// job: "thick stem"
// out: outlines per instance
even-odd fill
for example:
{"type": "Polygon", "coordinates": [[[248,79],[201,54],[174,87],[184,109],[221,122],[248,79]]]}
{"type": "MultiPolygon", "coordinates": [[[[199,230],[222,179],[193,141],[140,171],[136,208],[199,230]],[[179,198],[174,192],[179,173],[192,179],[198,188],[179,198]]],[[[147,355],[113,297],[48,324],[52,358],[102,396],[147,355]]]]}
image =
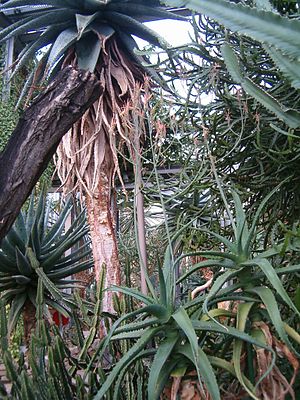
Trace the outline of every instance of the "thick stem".
{"type": "Polygon", "coordinates": [[[59,73],[57,77],[24,113],[4,150],[0,155],[0,240],[6,235],[18,214],[21,207],[52,157],[62,137],[100,95],[103,90],[96,76],[88,72],[78,71],[70,66],[59,73]]]}
{"type": "Polygon", "coordinates": [[[24,338],[26,346],[29,347],[30,342],[31,334],[34,329],[36,325],[36,309],[32,302],[28,299],[25,304],[24,307],[23,315],[24,327],[24,338]]]}
{"type": "MultiPolygon", "coordinates": [[[[121,279],[120,264],[119,262],[115,230],[114,228],[112,212],[110,205],[110,189],[109,178],[103,169],[100,174],[100,178],[97,189],[94,193],[93,197],[87,196],[86,201],[88,219],[90,226],[90,232],[92,240],[95,274],[96,282],[99,278],[101,269],[105,266],[107,270],[105,287],[107,288],[113,285],[121,285],[121,279]]],[[[103,305],[103,310],[114,314],[114,310],[112,300],[112,292],[108,291],[104,292],[103,305]]]]}

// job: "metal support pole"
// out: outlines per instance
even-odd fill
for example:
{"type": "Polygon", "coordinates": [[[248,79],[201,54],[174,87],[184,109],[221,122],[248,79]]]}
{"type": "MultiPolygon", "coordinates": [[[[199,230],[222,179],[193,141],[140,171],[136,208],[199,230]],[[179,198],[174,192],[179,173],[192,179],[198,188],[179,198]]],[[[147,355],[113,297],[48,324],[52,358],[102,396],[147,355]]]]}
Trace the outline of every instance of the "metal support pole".
{"type": "Polygon", "coordinates": [[[137,231],[139,251],[140,255],[141,269],[141,292],[146,295],[148,291],[147,288],[146,278],[147,264],[146,236],[145,225],[144,200],[142,189],[143,185],[142,172],[141,151],[140,146],[140,140],[139,135],[137,129],[135,132],[135,149],[136,153],[135,168],[135,199],[137,231]]]}

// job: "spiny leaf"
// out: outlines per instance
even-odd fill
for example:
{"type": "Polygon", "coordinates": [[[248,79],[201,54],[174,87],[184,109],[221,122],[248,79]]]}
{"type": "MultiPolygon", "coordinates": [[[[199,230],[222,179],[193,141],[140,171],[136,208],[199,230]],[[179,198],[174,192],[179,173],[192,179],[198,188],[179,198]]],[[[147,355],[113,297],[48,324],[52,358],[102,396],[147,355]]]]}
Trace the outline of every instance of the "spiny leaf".
{"type": "Polygon", "coordinates": [[[165,48],[169,47],[168,43],[159,35],[153,30],[147,27],[142,23],[131,17],[117,12],[103,11],[103,17],[108,19],[107,20],[112,24],[113,28],[115,25],[125,29],[129,33],[133,34],[143,39],[156,46],[160,47],[165,48]]]}
{"type": "MultiPolygon", "coordinates": [[[[260,400],[256,396],[252,389],[247,385],[247,381],[244,381],[242,372],[241,371],[241,357],[242,353],[243,341],[237,338],[234,343],[233,350],[233,362],[236,375],[239,381],[243,387],[251,397],[256,400],[260,400]]],[[[245,331],[246,322],[248,318],[248,315],[254,303],[244,303],[238,305],[237,320],[236,319],[237,329],[243,332],[245,331]]]]}
{"type": "Polygon", "coordinates": [[[180,336],[175,332],[174,334],[167,332],[167,336],[159,345],[152,363],[149,376],[148,385],[148,400],[157,400],[157,392],[158,380],[160,376],[161,372],[171,353],[174,347],[178,340],[180,340],[180,336]]]}
{"type": "Polygon", "coordinates": [[[257,257],[250,261],[244,263],[242,264],[246,266],[249,265],[256,265],[260,268],[267,278],[269,283],[273,286],[277,293],[288,306],[298,315],[300,315],[300,313],[297,309],[294,304],[291,300],[283,286],[275,270],[269,261],[265,259],[261,259],[257,257]]]}
{"type": "Polygon", "coordinates": [[[101,15],[101,12],[98,12],[91,15],[88,15],[76,14],[76,23],[78,34],[77,40],[79,40],[82,36],[86,29],[95,19],[101,15]]]}
{"type": "Polygon", "coordinates": [[[198,344],[198,340],[193,324],[186,311],[183,307],[180,307],[172,316],[178,325],[182,330],[186,336],[189,342],[190,346],[186,346],[186,350],[190,348],[191,352],[191,358],[196,368],[198,377],[200,383],[202,378],[206,386],[213,399],[216,400],[221,399],[218,384],[214,373],[205,353],[198,344]]]}
{"type": "Polygon", "coordinates": [[[240,84],[245,91],[261,103],[265,107],[270,111],[274,113],[277,117],[283,121],[291,128],[297,129],[300,125],[300,114],[297,110],[290,109],[281,104],[273,97],[259,86],[257,85],[244,75],[241,70],[238,63],[237,58],[231,48],[227,43],[222,46],[222,53],[227,67],[229,71],[232,75],[235,81],[240,84]]]}
{"type": "Polygon", "coordinates": [[[94,400],[98,400],[102,399],[105,394],[109,389],[113,383],[116,378],[117,378],[119,373],[121,373],[123,368],[125,368],[127,363],[130,362],[131,358],[139,354],[152,339],[162,328],[149,328],[144,334],[117,363],[113,369],[108,376],[101,388],[97,393],[94,398],[94,400]]]}
{"type": "Polygon", "coordinates": [[[279,336],[282,340],[293,352],[299,356],[298,352],[294,348],[291,344],[286,333],[283,322],[281,318],[280,313],[276,299],[272,292],[269,288],[265,287],[256,287],[249,290],[250,293],[254,293],[258,295],[261,299],[268,312],[270,318],[279,336]]]}
{"type": "Polygon", "coordinates": [[[300,41],[300,24],[299,20],[286,18],[272,12],[260,10],[242,4],[238,4],[223,0],[201,0],[201,3],[197,0],[163,0],[166,5],[177,7],[186,7],[215,19],[227,28],[249,36],[254,39],[274,46],[287,54],[297,57],[299,53],[300,41]]]}
{"type": "Polygon", "coordinates": [[[296,57],[294,58],[286,56],[283,52],[270,46],[264,46],[268,54],[269,54],[276,65],[281,71],[283,75],[290,83],[295,89],[300,89],[300,65],[299,61],[296,57]]]}

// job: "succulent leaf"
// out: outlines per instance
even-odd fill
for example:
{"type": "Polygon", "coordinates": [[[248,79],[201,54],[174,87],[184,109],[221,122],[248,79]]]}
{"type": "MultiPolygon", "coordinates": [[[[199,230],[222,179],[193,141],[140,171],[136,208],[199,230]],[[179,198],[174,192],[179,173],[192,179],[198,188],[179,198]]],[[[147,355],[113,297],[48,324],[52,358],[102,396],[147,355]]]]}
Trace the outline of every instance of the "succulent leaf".
{"type": "Polygon", "coordinates": [[[89,243],[85,236],[88,231],[83,210],[75,219],[68,230],[65,230],[65,222],[73,205],[70,198],[63,206],[60,214],[50,228],[47,219],[51,217],[51,205],[46,201],[45,194],[42,192],[35,207],[34,195],[31,198],[26,215],[21,213],[6,238],[2,241],[0,251],[0,289],[1,297],[5,303],[11,303],[10,324],[12,330],[21,313],[25,302],[24,298],[30,300],[36,307],[36,300],[38,283],[41,279],[44,286],[44,300],[46,304],[56,305],[65,312],[76,305],[63,291],[66,287],[78,287],[78,281],[71,280],[63,281],[69,276],[92,267],[91,251],[89,243]],[[65,257],[65,251],[71,249],[73,245],[77,247],[74,252],[65,257]],[[84,245],[78,243],[83,239],[84,245]]]}

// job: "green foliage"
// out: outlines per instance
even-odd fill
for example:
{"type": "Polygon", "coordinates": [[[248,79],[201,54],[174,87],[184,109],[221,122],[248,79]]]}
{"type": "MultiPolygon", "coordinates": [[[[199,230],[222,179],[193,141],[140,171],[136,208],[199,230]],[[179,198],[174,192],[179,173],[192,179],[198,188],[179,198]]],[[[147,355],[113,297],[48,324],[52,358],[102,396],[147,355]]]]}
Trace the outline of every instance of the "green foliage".
{"type": "MultiPolygon", "coordinates": [[[[5,388],[2,388],[2,399],[42,399],[46,400],[59,399],[91,399],[92,396],[82,378],[83,372],[78,360],[70,354],[69,343],[65,342],[58,329],[54,326],[49,325],[43,318],[44,291],[44,287],[41,280],[38,281],[38,291],[36,300],[37,306],[37,312],[36,316],[37,320],[36,333],[32,335],[30,347],[26,355],[29,369],[25,368],[25,359],[21,358],[17,365],[15,362],[10,351],[2,348],[3,361],[6,369],[6,373],[12,384],[11,390],[8,393],[5,388]]],[[[6,318],[2,316],[1,321],[2,331],[1,329],[2,337],[7,331],[7,323],[6,318]]],[[[3,301],[1,306],[4,307],[3,301]]]]}
{"type": "MultiPolygon", "coordinates": [[[[194,140],[197,144],[192,157],[199,157],[198,165],[204,165],[208,170],[213,158],[215,166],[215,174],[226,192],[233,185],[239,190],[244,192],[248,202],[247,207],[255,212],[256,205],[275,187],[280,184],[278,190],[267,205],[268,216],[262,220],[269,234],[276,220],[284,218],[290,224],[299,219],[299,178],[296,172],[299,168],[299,128],[290,128],[297,125],[299,106],[299,91],[294,88],[276,66],[270,52],[266,46],[243,35],[233,33],[208,17],[201,15],[193,19],[193,33],[191,43],[174,49],[175,71],[171,61],[164,62],[168,76],[173,76],[174,86],[178,78],[184,81],[187,87],[187,96],[177,100],[182,104],[176,112],[177,119],[186,122],[182,129],[194,134],[194,140]],[[228,56],[229,52],[235,54],[234,59],[228,56]],[[226,65],[231,66],[229,73],[226,65]],[[224,57],[224,48],[228,50],[224,57]]],[[[224,203],[216,199],[215,207],[221,216],[224,203]]],[[[208,172],[205,176],[213,194],[215,188],[208,172]]]]}
{"type": "MultiPolygon", "coordinates": [[[[14,106],[11,101],[9,102],[0,102],[0,152],[4,150],[5,145],[6,145],[11,133],[14,129],[16,125],[18,118],[18,114],[14,111],[14,106]]],[[[1,84],[0,86],[0,91],[1,89],[1,84]]]]}
{"type": "MultiPolygon", "coordinates": [[[[256,230],[256,225],[265,206],[272,193],[260,205],[255,217],[249,227],[239,196],[232,192],[236,212],[232,227],[236,239],[232,241],[214,232],[204,231],[219,240],[225,251],[202,251],[184,254],[172,262],[172,248],[167,248],[163,267],[159,269],[159,287],[157,291],[150,284],[149,289],[151,295],[146,296],[135,290],[125,287],[112,289],[132,298],[145,305],[134,311],[123,315],[113,325],[103,345],[102,352],[111,342],[118,341],[135,340],[122,358],[117,362],[94,399],[101,399],[109,389],[113,388],[115,399],[121,390],[123,377],[129,368],[140,359],[151,360],[148,384],[148,399],[158,399],[169,378],[178,368],[186,370],[196,370],[199,381],[211,395],[213,399],[221,398],[214,367],[220,367],[233,374],[253,399],[257,399],[256,389],[241,364],[241,357],[245,344],[269,351],[272,356],[272,361],[263,372],[266,377],[275,366],[275,353],[268,343],[257,339],[259,328],[252,332],[254,326],[259,326],[257,321],[266,321],[273,326],[281,340],[294,352],[296,351],[288,336],[296,341],[296,348],[300,343],[300,336],[293,329],[283,322],[280,311],[283,306],[287,306],[299,316],[299,312],[284,289],[279,277],[283,275],[299,271],[299,265],[274,267],[271,260],[279,254],[281,246],[262,251],[255,247],[261,242],[260,235],[256,230]],[[178,297],[176,287],[195,271],[209,266],[216,274],[211,288],[207,294],[203,293],[196,299],[187,299],[178,297]],[[176,281],[175,266],[184,258],[195,255],[206,256],[207,260],[199,263],[185,273],[176,281]],[[236,312],[215,307],[224,301],[232,301],[239,305],[236,312]],[[227,365],[227,358],[232,351],[233,369],[227,365]],[[217,351],[210,347],[210,343],[218,343],[217,351]],[[224,343],[231,343],[231,349],[224,343]]],[[[258,385],[262,378],[258,376],[254,382],[258,385]]]]}
{"type": "Polygon", "coordinates": [[[85,238],[88,231],[83,210],[75,219],[69,228],[65,231],[65,222],[72,209],[71,198],[67,201],[60,211],[58,218],[49,225],[51,214],[51,202],[46,202],[45,193],[41,192],[37,206],[34,205],[34,198],[32,194],[27,213],[21,212],[13,226],[1,243],[0,256],[0,290],[3,302],[11,304],[9,316],[9,332],[14,329],[25,304],[28,300],[36,306],[37,283],[40,278],[45,286],[45,304],[48,304],[64,314],[76,305],[63,290],[77,285],[75,281],[65,279],[76,273],[92,267],[91,250],[85,238]],[[65,252],[75,248],[68,256],[65,252]]]}
{"type": "MultiPolygon", "coordinates": [[[[143,57],[137,56],[134,50],[137,47],[132,35],[137,36],[156,46],[167,48],[166,41],[148,27],[143,24],[144,20],[171,19],[185,19],[162,8],[157,0],[153,0],[145,5],[141,2],[128,1],[130,2],[117,1],[101,2],[88,0],[84,0],[74,3],[65,0],[60,2],[51,0],[42,2],[26,0],[19,1],[11,0],[0,7],[0,11],[11,10],[16,10],[21,6],[35,6],[29,15],[23,15],[14,23],[0,32],[0,42],[3,43],[11,37],[15,37],[34,30],[40,33],[39,37],[34,41],[28,44],[24,50],[19,55],[13,70],[13,75],[17,73],[29,60],[33,59],[38,51],[47,45],[51,45],[44,56],[36,65],[35,85],[46,77],[52,77],[61,65],[65,55],[75,51],[79,68],[94,71],[100,54],[104,50],[105,42],[114,36],[118,42],[130,55],[131,59],[141,67],[147,70],[147,67],[142,65],[144,61],[143,57]],[[46,74],[41,74],[41,68],[46,70],[46,74]]],[[[28,82],[34,78],[31,75],[28,82]]],[[[153,70],[152,75],[157,75],[153,70]]]]}
{"type": "Polygon", "coordinates": [[[227,28],[240,34],[249,36],[253,39],[280,49],[283,53],[296,59],[298,57],[300,41],[294,39],[295,32],[300,32],[300,24],[298,20],[293,19],[289,19],[269,10],[267,11],[257,7],[250,7],[244,4],[235,3],[225,0],[204,0],[200,3],[195,0],[167,0],[163,2],[170,6],[180,7],[184,6],[192,10],[206,15],[211,18],[216,20],[227,28]]]}
{"type": "Polygon", "coordinates": [[[274,98],[269,94],[256,85],[247,77],[245,77],[241,71],[237,58],[232,50],[228,44],[224,44],[222,47],[222,51],[223,57],[227,67],[235,82],[240,84],[243,89],[255,99],[261,103],[265,107],[272,112],[281,120],[285,122],[290,128],[294,129],[299,128],[300,124],[300,113],[292,109],[289,109],[281,104],[274,98]]]}

